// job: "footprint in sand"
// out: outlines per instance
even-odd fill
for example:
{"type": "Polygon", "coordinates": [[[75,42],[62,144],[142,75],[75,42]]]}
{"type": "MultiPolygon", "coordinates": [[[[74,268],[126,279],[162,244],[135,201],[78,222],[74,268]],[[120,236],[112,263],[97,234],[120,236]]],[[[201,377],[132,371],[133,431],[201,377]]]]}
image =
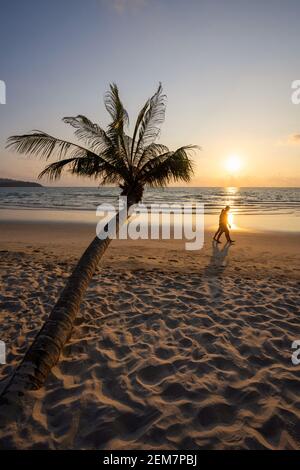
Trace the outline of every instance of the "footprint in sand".
{"type": "Polygon", "coordinates": [[[200,425],[204,427],[215,427],[218,423],[223,424],[229,425],[234,421],[235,417],[235,411],[233,407],[228,404],[224,403],[213,403],[205,406],[200,410],[197,416],[197,419],[200,425]]]}
{"type": "Polygon", "coordinates": [[[150,365],[143,368],[138,372],[138,376],[141,382],[145,384],[149,384],[151,385],[156,384],[162,381],[164,378],[173,373],[173,367],[167,364],[162,364],[164,365],[150,365]]]}

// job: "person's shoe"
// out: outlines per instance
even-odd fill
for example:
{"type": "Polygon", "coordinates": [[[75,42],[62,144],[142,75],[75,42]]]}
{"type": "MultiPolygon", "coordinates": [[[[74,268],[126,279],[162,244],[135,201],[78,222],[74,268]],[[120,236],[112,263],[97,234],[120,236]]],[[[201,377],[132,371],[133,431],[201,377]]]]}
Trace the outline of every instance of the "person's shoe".
{"type": "Polygon", "coordinates": [[[230,240],[229,243],[231,243],[231,244],[236,242],[234,241],[236,240],[230,240]]]}
{"type": "Polygon", "coordinates": [[[221,244],[221,242],[220,241],[216,239],[216,241],[215,239],[216,243],[221,244]]]}

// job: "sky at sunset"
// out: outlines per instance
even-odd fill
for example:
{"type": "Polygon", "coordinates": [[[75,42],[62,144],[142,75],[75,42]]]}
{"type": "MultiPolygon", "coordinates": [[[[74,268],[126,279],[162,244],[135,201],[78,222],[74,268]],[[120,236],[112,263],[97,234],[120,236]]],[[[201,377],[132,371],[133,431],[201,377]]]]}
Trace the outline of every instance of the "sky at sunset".
{"type": "MultiPolygon", "coordinates": [[[[242,0],[102,0],[29,0],[25,1],[1,0],[0,21],[0,79],[6,82],[7,104],[0,104],[0,177],[30,180],[34,181],[44,165],[43,161],[14,154],[4,149],[7,136],[39,129],[63,138],[72,139],[72,129],[61,121],[62,117],[83,114],[104,126],[108,123],[103,103],[103,96],[110,82],[117,82],[124,103],[133,123],[142,104],[155,90],[160,80],[168,97],[166,120],[162,128],[160,141],[172,148],[187,144],[197,144],[203,149],[194,153],[195,175],[190,186],[300,186],[300,105],[291,103],[292,82],[300,78],[300,4],[299,0],[246,1],[242,0]]],[[[62,186],[96,186],[94,181],[68,176],[54,184],[62,186]]]]}

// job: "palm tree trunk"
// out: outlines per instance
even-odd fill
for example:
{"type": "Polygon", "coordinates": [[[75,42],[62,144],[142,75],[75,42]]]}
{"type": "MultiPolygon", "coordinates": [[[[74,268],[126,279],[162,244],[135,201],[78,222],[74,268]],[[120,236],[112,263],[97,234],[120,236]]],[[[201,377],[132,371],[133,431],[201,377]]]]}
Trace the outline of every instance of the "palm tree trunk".
{"type": "MultiPolygon", "coordinates": [[[[26,390],[35,390],[40,388],[45,382],[48,375],[52,368],[58,361],[63,348],[70,337],[72,332],[74,321],[78,312],[86,290],[95,272],[100,260],[112,240],[109,236],[105,240],[95,237],[82,256],[76,266],[58,300],[44,324],[26,353],[22,361],[18,366],[0,396],[0,405],[8,405],[14,403],[17,399],[23,395],[26,390]]],[[[119,212],[116,216],[116,225],[117,231],[119,224],[119,212]]],[[[106,225],[104,230],[108,230],[106,225]]]]}

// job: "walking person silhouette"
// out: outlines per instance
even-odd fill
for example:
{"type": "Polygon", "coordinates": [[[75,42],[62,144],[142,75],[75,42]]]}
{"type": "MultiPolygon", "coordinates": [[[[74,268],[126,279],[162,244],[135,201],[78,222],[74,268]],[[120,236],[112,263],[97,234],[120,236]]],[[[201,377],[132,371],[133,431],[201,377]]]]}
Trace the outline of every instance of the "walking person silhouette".
{"type": "Polygon", "coordinates": [[[225,233],[226,238],[228,243],[234,243],[234,239],[233,241],[230,236],[229,227],[231,230],[231,225],[229,224],[228,217],[230,209],[230,206],[226,206],[224,210],[223,208],[222,210],[219,217],[219,227],[213,238],[217,243],[222,243],[219,241],[222,234],[225,233]]]}

